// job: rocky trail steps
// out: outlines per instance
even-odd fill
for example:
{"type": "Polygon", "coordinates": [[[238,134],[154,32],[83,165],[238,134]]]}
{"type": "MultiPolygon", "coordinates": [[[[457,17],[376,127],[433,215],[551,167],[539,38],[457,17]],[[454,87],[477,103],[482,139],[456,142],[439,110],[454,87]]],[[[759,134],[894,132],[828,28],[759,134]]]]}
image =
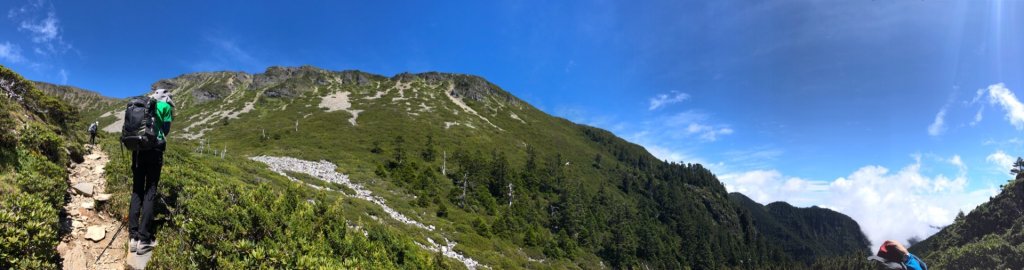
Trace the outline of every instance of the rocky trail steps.
{"type": "Polygon", "coordinates": [[[96,145],[89,145],[90,154],[86,155],[83,162],[79,164],[74,164],[70,167],[69,180],[69,192],[71,200],[65,205],[65,209],[68,214],[65,224],[71,232],[64,236],[57,249],[63,260],[63,269],[125,269],[126,249],[129,229],[121,227],[121,222],[105,211],[98,210],[109,201],[112,195],[104,193],[106,189],[106,181],[103,175],[105,166],[109,161],[108,156],[96,145]]]}

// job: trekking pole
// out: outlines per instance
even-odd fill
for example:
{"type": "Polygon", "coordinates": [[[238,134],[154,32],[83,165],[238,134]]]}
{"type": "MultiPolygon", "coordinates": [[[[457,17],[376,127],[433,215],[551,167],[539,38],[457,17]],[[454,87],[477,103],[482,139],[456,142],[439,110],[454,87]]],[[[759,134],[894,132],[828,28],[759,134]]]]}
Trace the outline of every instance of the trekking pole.
{"type": "Polygon", "coordinates": [[[109,248],[115,240],[118,235],[123,228],[125,223],[121,223],[121,224],[118,229],[113,236],[106,246],[101,252],[94,263],[94,265],[99,262],[102,257],[107,249],[109,249],[109,248]]]}

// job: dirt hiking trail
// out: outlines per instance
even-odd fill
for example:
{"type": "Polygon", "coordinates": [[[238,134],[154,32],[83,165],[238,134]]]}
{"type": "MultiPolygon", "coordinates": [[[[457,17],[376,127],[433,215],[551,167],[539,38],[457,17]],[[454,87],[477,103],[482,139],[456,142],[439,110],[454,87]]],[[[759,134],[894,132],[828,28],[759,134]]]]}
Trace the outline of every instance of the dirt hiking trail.
{"type": "Polygon", "coordinates": [[[98,145],[87,145],[87,150],[91,152],[84,157],[84,162],[77,164],[72,164],[70,168],[68,192],[72,198],[64,207],[68,214],[67,218],[68,222],[64,224],[70,231],[59,244],[57,249],[63,261],[63,269],[126,269],[128,230],[127,226],[121,227],[121,221],[117,220],[109,213],[99,210],[109,202],[111,195],[106,193],[106,180],[103,175],[105,167],[109,160],[108,155],[102,151],[98,145]]]}

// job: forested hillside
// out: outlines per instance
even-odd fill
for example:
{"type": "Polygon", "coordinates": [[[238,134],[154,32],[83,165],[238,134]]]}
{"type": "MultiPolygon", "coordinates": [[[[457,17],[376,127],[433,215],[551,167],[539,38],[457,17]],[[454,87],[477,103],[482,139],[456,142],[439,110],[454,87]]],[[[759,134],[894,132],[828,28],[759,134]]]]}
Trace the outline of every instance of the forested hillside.
{"type": "Polygon", "coordinates": [[[870,243],[865,236],[856,222],[848,216],[828,209],[816,207],[798,208],[783,202],[775,202],[764,206],[739,193],[729,193],[730,198],[751,212],[756,227],[769,241],[778,245],[787,256],[809,264],[819,258],[852,255],[868,256],[870,243]]]}
{"type": "Polygon", "coordinates": [[[953,223],[932,236],[910,247],[911,252],[923,258],[936,269],[1024,269],[1024,179],[1019,175],[1014,179],[1003,185],[1000,193],[966,215],[960,214],[953,223]]]}

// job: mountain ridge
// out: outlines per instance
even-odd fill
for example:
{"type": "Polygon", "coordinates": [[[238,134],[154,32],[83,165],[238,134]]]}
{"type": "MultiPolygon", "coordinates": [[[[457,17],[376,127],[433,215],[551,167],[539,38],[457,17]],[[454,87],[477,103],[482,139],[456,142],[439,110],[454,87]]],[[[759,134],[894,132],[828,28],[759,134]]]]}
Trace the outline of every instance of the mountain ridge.
{"type": "MultiPolygon", "coordinates": [[[[605,130],[575,123],[544,113],[480,76],[436,72],[402,73],[389,77],[357,71],[329,71],[309,66],[268,68],[264,73],[224,72],[189,73],[155,82],[151,88],[165,88],[175,95],[176,117],[170,140],[192,147],[249,156],[268,155],[328,161],[388,202],[403,202],[391,206],[413,219],[440,228],[428,239],[457,239],[463,252],[485,264],[527,267],[538,257],[559,268],[597,268],[607,263],[614,267],[703,268],[754,266],[769,267],[783,258],[768,255],[774,247],[756,230],[747,210],[733,202],[713,173],[700,165],[663,162],[638,145],[622,139],[605,130]],[[525,256],[507,256],[525,252],[525,256]]],[[[101,125],[115,126],[119,105],[89,111],[100,116],[101,125]]],[[[364,213],[346,213],[348,219],[370,218],[364,213]]],[[[425,232],[407,231],[412,236],[425,232]]]]}
{"type": "Polygon", "coordinates": [[[842,256],[853,254],[867,254],[870,250],[870,243],[855,220],[841,213],[828,209],[815,206],[803,208],[793,206],[786,202],[778,201],[763,205],[754,201],[740,193],[733,192],[728,194],[732,200],[743,206],[752,213],[756,228],[773,242],[779,243],[785,253],[794,258],[809,264],[813,262],[816,258],[842,256]]]}

